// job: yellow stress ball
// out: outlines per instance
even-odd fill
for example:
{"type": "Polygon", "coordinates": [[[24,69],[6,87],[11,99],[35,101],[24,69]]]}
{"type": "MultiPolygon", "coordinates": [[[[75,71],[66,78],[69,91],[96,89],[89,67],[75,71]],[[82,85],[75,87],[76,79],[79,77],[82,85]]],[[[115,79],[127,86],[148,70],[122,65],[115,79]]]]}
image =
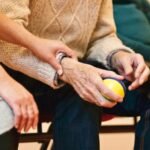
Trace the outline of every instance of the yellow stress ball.
{"type": "MultiPolygon", "coordinates": [[[[119,80],[112,78],[107,78],[103,80],[104,84],[111,90],[116,94],[124,98],[125,94],[125,87],[124,83],[120,80],[119,80]]],[[[108,97],[106,98],[109,100],[110,100],[108,97]]]]}

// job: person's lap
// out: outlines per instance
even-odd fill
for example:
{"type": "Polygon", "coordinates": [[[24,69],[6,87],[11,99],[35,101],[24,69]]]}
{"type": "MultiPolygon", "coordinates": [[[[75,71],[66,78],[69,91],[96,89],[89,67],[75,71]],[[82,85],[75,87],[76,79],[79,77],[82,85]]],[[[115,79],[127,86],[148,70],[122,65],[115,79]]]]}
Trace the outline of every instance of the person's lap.
{"type": "MultiPolygon", "coordinates": [[[[63,150],[63,145],[65,150],[66,149],[83,149],[87,150],[85,149],[87,148],[78,146],[80,142],[80,141],[84,143],[85,141],[85,145],[92,143],[89,147],[93,147],[89,150],[94,149],[94,150],[98,149],[98,141],[97,143],[91,140],[93,135],[93,139],[95,140],[99,137],[95,135],[99,133],[100,121],[100,112],[101,108],[93,105],[93,104],[88,103],[81,99],[77,94],[69,85],[57,90],[53,90],[49,88],[46,87],[45,92],[46,93],[48,93],[47,97],[48,98],[44,99],[44,102],[40,100],[38,101],[37,102],[42,114],[42,110],[49,110],[49,111],[53,110],[54,119],[53,120],[54,131],[55,145],[60,146],[55,148],[56,150],[58,149],[63,150]],[[89,137],[89,134],[85,131],[90,129],[94,133],[90,133],[90,140],[91,142],[86,143],[84,137],[89,137]],[[44,104],[48,99],[48,101],[46,105],[44,104]],[[75,147],[71,147],[67,147],[72,145],[75,147]],[[45,109],[45,106],[49,106],[46,109],[45,109]],[[92,121],[92,125],[88,126],[90,125],[92,121]],[[81,129],[83,128],[87,130],[85,130],[81,129]],[[71,139],[75,139],[73,140],[71,142],[71,139]],[[96,145],[96,147],[93,146],[96,145]]],[[[135,90],[136,91],[127,91],[127,93],[125,99],[123,103],[117,104],[114,108],[110,109],[104,109],[105,114],[106,113],[113,114],[121,116],[142,116],[142,118],[137,127],[136,133],[135,148],[137,150],[139,146],[141,139],[141,137],[145,131],[145,127],[144,125],[147,120],[150,120],[150,115],[146,115],[150,108],[150,102],[148,98],[139,91],[135,90]]],[[[148,142],[145,142],[144,147],[145,145],[147,149],[150,148],[148,142]]],[[[102,66],[98,64],[93,63],[91,64],[97,67],[102,67],[102,66]]],[[[150,137],[148,133],[148,138],[150,137]]],[[[146,129],[149,131],[149,128],[146,129]]],[[[143,141],[146,141],[147,137],[146,139],[143,141]]],[[[146,135],[143,136],[146,137],[146,135]]]]}
{"type": "Polygon", "coordinates": [[[133,90],[135,91],[127,91],[126,96],[123,102],[122,103],[118,103],[115,107],[111,108],[112,109],[103,108],[103,111],[106,113],[113,114],[121,116],[139,116],[147,110],[150,109],[150,101],[147,97],[147,96],[143,94],[139,91],[137,90],[133,90]]]}
{"type": "MultiPolygon", "coordinates": [[[[34,95],[40,111],[40,114],[52,115],[54,139],[55,146],[55,150],[60,149],[62,150],[67,149],[78,150],[83,149],[87,150],[95,150],[99,149],[98,137],[100,125],[100,112],[101,108],[87,102],[81,99],[73,89],[68,85],[65,86],[57,90],[54,90],[47,86],[37,81],[35,81],[26,77],[26,80],[19,79],[30,91],[34,95]],[[85,143],[83,145],[77,143],[85,143]],[[88,149],[87,146],[90,148],[88,149]]],[[[102,110],[107,113],[124,116],[135,116],[140,115],[144,116],[147,110],[149,110],[150,106],[149,100],[137,91],[127,92],[127,95],[123,103],[117,105],[111,109],[106,109],[102,110]]],[[[138,127],[144,130],[143,123],[138,127]]],[[[97,64],[96,67],[102,67],[97,64]]],[[[136,141],[141,140],[137,138],[136,141]]]]}
{"type": "Polygon", "coordinates": [[[134,149],[137,150],[141,150],[139,149],[145,150],[149,150],[150,148],[149,140],[150,136],[150,99],[149,99],[143,94],[142,94],[138,91],[133,91],[131,92],[127,92],[127,94],[123,102],[123,103],[118,104],[114,107],[110,109],[104,108],[103,111],[105,113],[112,114],[118,116],[140,116],[140,120],[137,125],[136,127],[135,136],[135,142],[134,149]]]}

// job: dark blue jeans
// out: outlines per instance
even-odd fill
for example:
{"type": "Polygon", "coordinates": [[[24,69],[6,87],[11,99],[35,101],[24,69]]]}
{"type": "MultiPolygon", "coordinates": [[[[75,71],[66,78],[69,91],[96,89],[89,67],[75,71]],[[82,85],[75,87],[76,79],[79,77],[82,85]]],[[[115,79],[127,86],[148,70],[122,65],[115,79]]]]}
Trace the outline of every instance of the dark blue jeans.
{"type": "Polygon", "coordinates": [[[125,98],[123,102],[123,103],[118,104],[114,107],[112,109],[108,109],[104,108],[103,110],[105,113],[118,115],[119,116],[141,116],[141,118],[136,127],[135,137],[135,141],[134,150],[150,150],[150,114],[150,99],[148,99],[145,95],[138,91],[134,91],[130,92],[128,90],[125,98]]]}
{"type": "MultiPolygon", "coordinates": [[[[50,100],[49,104],[45,105],[43,101],[39,100],[37,104],[44,107],[40,109],[42,114],[42,110],[47,107],[48,108],[52,107],[54,116],[53,124],[54,146],[54,150],[99,150],[99,138],[98,134],[100,133],[100,116],[102,113],[101,108],[89,103],[82,100],[70,86],[66,86],[56,91],[51,91],[48,95],[45,101],[50,100]],[[52,101],[55,101],[55,105],[51,105],[52,101]]],[[[126,96],[123,102],[110,109],[103,108],[104,113],[114,114],[120,116],[142,116],[136,128],[135,143],[134,150],[150,150],[150,141],[149,143],[150,137],[150,100],[143,94],[139,90],[131,92],[127,91],[126,96]]]]}
{"type": "MultiPolygon", "coordinates": [[[[13,76],[34,94],[37,103],[41,114],[45,113],[54,117],[52,121],[53,125],[54,145],[54,150],[99,150],[99,137],[98,135],[100,131],[100,122],[101,108],[87,102],[81,99],[73,89],[73,88],[68,85],[58,90],[54,90],[46,86],[41,83],[29,78],[25,76],[19,78],[19,76],[13,76]]],[[[103,111],[107,113],[124,116],[141,116],[141,119],[137,126],[136,132],[135,145],[135,150],[150,150],[150,141],[149,143],[150,137],[150,100],[145,96],[138,91],[128,92],[128,90],[123,103],[116,105],[113,109],[108,109],[104,108],[103,111]]]]}

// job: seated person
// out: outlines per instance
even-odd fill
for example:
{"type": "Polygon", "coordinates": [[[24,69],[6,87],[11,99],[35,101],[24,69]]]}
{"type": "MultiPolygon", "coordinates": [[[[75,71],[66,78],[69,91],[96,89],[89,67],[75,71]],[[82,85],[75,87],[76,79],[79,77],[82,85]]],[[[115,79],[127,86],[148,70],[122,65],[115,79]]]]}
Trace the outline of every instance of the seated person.
{"type": "MultiPolygon", "coordinates": [[[[54,40],[56,45],[64,44],[65,45],[77,53],[79,60],[75,60],[68,56],[58,58],[63,69],[63,74],[59,75],[57,74],[55,69],[49,64],[38,58],[26,48],[8,43],[3,41],[0,42],[0,47],[2,51],[0,54],[1,59],[4,64],[31,77],[31,78],[22,75],[12,71],[12,75],[24,85],[34,96],[40,112],[44,111],[48,113],[53,113],[54,117],[52,121],[53,125],[54,150],[99,150],[99,140],[100,116],[102,107],[107,107],[109,112],[116,114],[131,116],[141,115],[141,119],[138,125],[138,130],[136,130],[136,135],[135,150],[146,146],[150,149],[149,138],[149,128],[145,124],[145,120],[150,121],[150,116],[148,112],[150,107],[149,99],[145,97],[135,89],[137,88],[147,81],[149,74],[149,70],[143,58],[140,54],[136,54],[133,50],[123,45],[116,35],[116,31],[113,18],[112,9],[112,2],[109,0],[83,1],[77,0],[62,1],[58,0],[34,0],[28,1],[24,0],[20,1],[0,0],[0,11],[15,21],[22,25],[25,29],[42,38],[46,38],[53,41],[52,46],[53,48],[54,40]],[[127,95],[125,99],[115,94],[103,84],[102,79],[108,77],[116,78],[120,80],[126,79],[132,81],[127,91],[127,95]],[[119,75],[110,71],[105,70],[101,68],[101,63],[107,67],[115,69],[121,74],[119,75]],[[113,102],[107,100],[103,95],[113,100],[113,102]],[[93,61],[96,61],[98,65],[95,67],[93,61]],[[128,97],[134,96],[132,102],[128,97]],[[41,81],[41,82],[31,79],[33,78],[41,81]],[[42,82],[49,86],[47,86],[41,83],[42,82]]],[[[32,41],[26,39],[29,43],[32,41]]],[[[43,48],[41,53],[45,52],[43,48]]]]}

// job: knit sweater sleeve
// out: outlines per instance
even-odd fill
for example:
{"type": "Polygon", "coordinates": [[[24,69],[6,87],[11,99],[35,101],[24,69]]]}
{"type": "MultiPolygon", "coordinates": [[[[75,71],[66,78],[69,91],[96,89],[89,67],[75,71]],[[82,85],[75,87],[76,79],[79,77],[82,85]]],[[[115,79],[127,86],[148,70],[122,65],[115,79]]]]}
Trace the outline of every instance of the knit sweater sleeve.
{"type": "MultiPolygon", "coordinates": [[[[44,62],[43,62],[33,55],[30,51],[23,47],[17,46],[19,45],[15,45],[2,41],[0,41],[0,51],[1,49],[0,58],[1,62],[8,66],[9,67],[17,71],[19,71],[46,84],[54,88],[58,88],[57,87],[54,83],[55,70],[48,64],[44,62]]],[[[28,15],[30,14],[29,5],[29,0],[0,0],[0,4],[1,4],[0,8],[0,12],[7,15],[10,18],[17,22],[21,25],[26,26],[28,25],[28,15]]]]}
{"type": "Polygon", "coordinates": [[[116,29],[113,16],[113,11],[112,0],[102,0],[101,6],[99,14],[99,18],[96,25],[95,29],[91,38],[90,45],[88,51],[87,59],[94,60],[104,64],[104,65],[108,67],[107,60],[111,54],[115,52],[115,51],[122,50],[132,52],[134,51],[128,47],[127,47],[124,45],[122,43],[118,38],[116,34],[116,29]]]}

